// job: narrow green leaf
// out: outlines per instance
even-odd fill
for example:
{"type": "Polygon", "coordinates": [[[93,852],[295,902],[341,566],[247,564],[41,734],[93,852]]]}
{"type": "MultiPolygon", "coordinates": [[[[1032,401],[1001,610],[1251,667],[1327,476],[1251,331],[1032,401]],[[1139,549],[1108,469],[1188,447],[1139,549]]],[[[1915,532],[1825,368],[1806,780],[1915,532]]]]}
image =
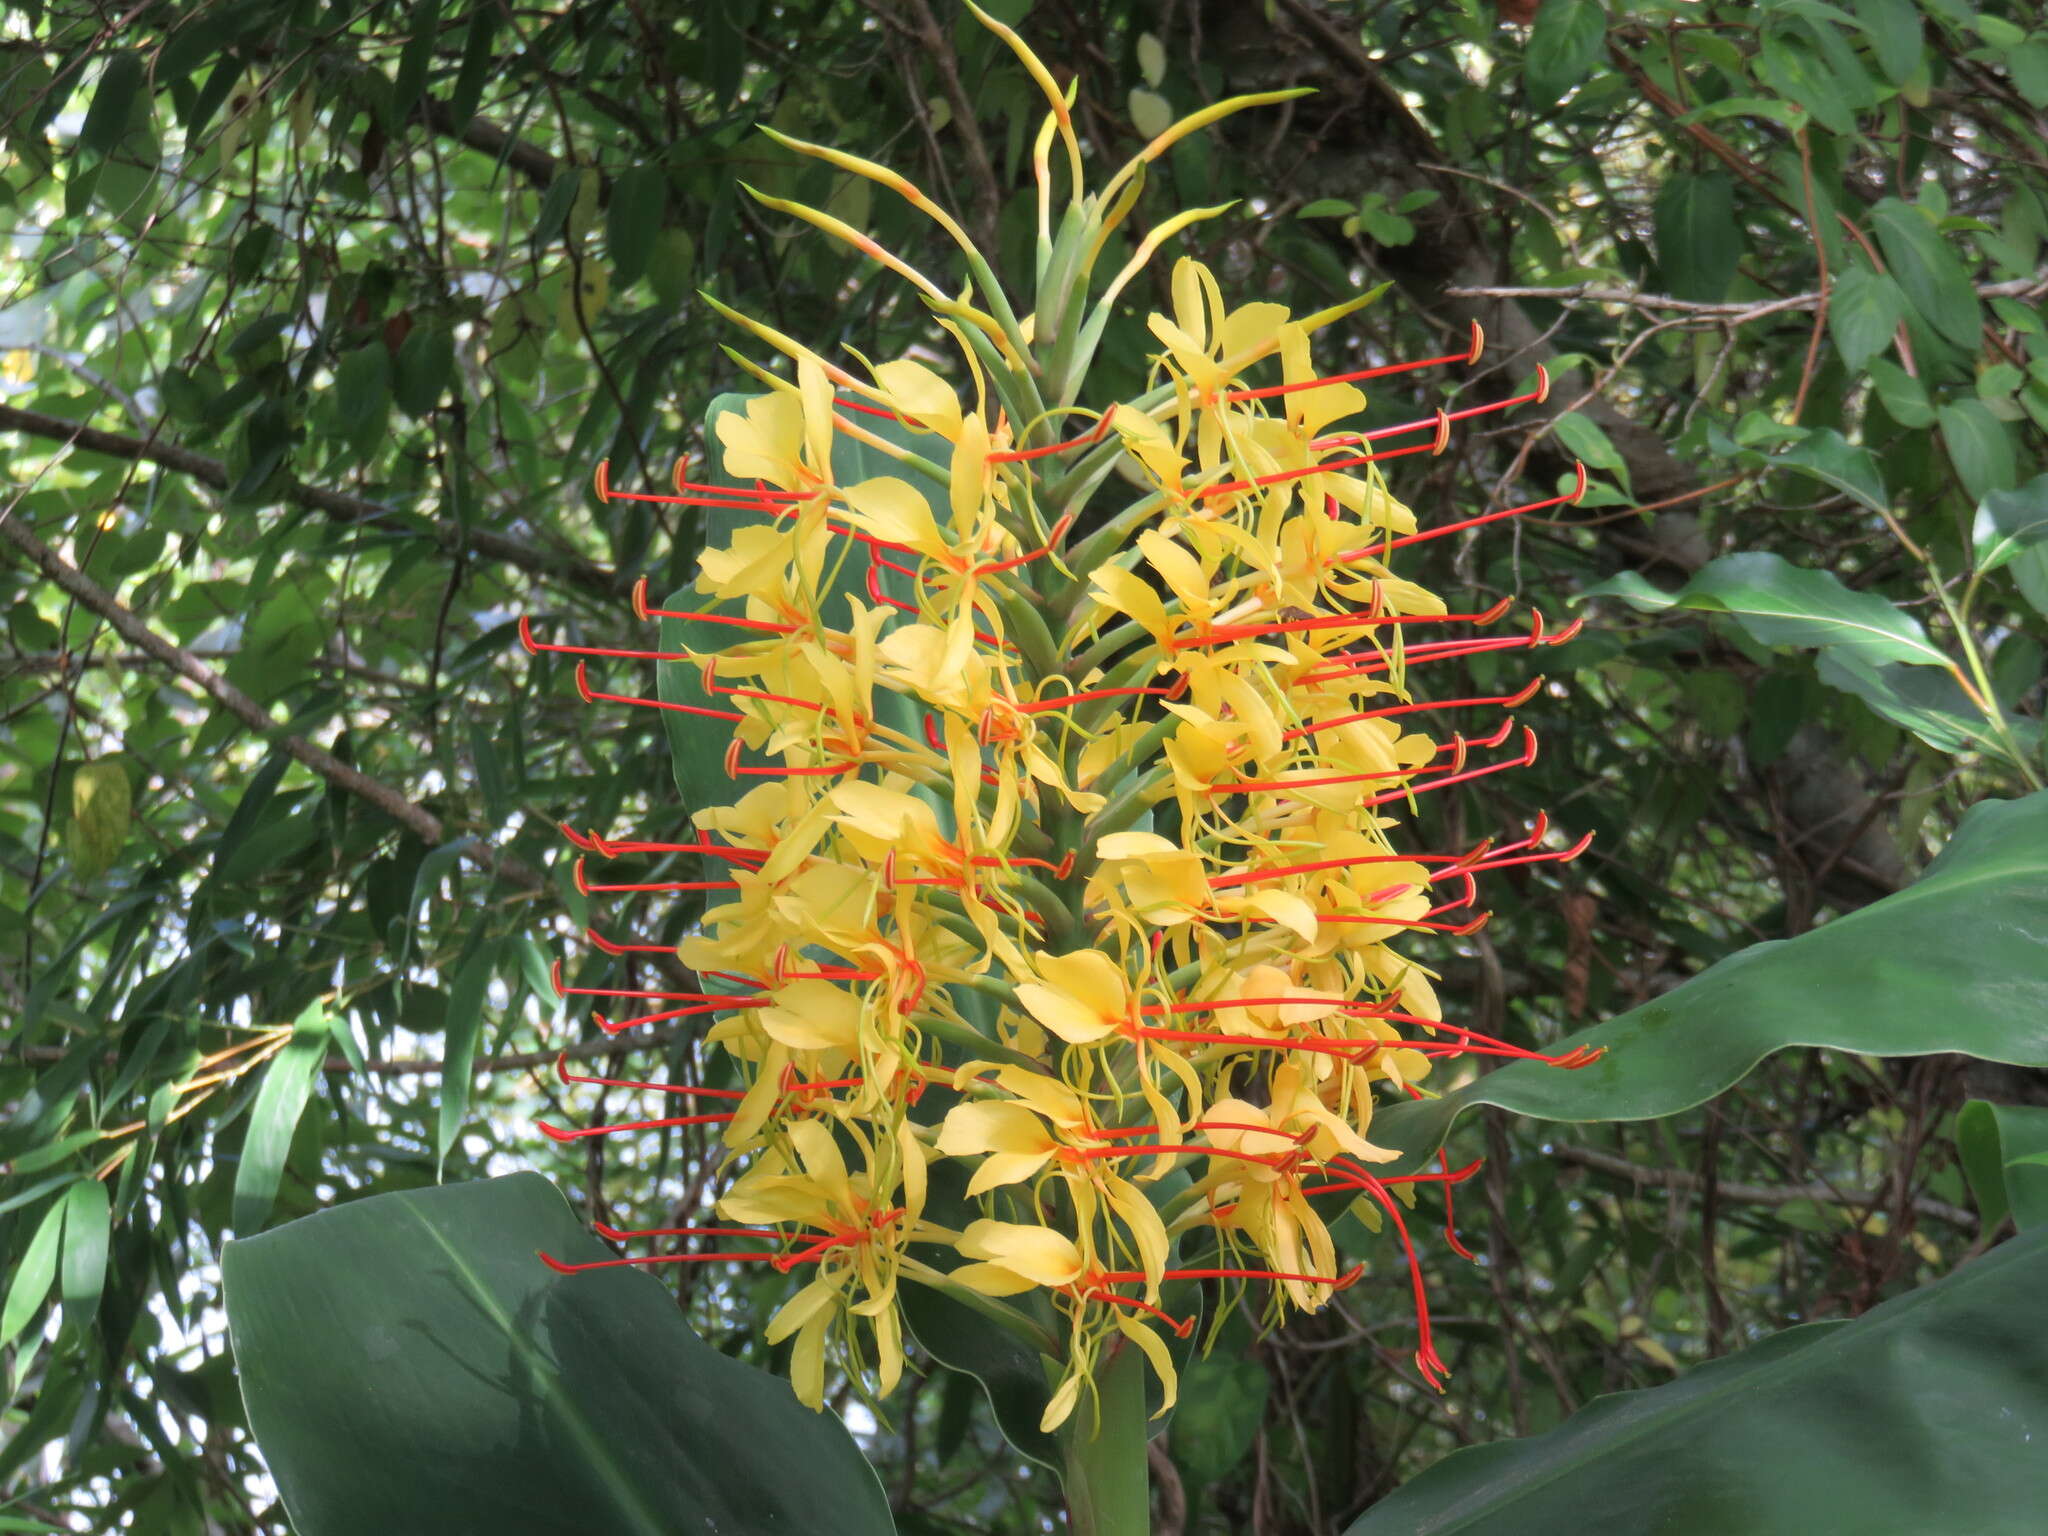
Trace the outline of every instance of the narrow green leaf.
{"type": "Polygon", "coordinates": [[[1977,351],[1980,322],[1979,306],[1968,270],[1921,209],[1898,198],[1889,196],[1872,207],[1869,217],[1890,272],[1921,319],[1945,339],[1973,354],[1977,351]]]}
{"type": "Polygon", "coordinates": [[[146,84],[146,70],[140,56],[128,50],[117,50],[108,54],[91,102],[78,133],[77,143],[80,149],[104,156],[112,153],[127,133],[133,121],[136,103],[146,84]]]}
{"type": "Polygon", "coordinates": [[[841,1424],[799,1405],[786,1382],[728,1358],[691,1334],[671,1294],[647,1272],[614,1269],[558,1276],[540,1262],[539,1251],[571,1263],[610,1258],[547,1180],[528,1174],[356,1200],[226,1247],[222,1266],[230,1331],[248,1418],[297,1536],[557,1535],[569,1531],[619,1536],[676,1536],[685,1531],[741,1536],[887,1536],[894,1529],[878,1482],[841,1424]]]}
{"type": "Polygon", "coordinates": [[[428,71],[432,63],[440,22],[440,0],[414,0],[406,24],[406,41],[401,51],[392,89],[391,108],[394,119],[402,119],[411,113],[424,92],[428,71]]]}
{"type": "Polygon", "coordinates": [[[499,7],[490,0],[474,0],[456,80],[449,99],[450,115],[458,135],[475,115],[495,61],[494,43],[499,7]]]}
{"type": "Polygon", "coordinates": [[[473,1085],[474,1064],[489,983],[495,971],[499,947],[482,941],[483,929],[480,923],[458,964],[449,992],[443,1034],[443,1071],[436,1134],[436,1177],[443,1177],[447,1156],[467,1118],[473,1085]]]}
{"type": "Polygon", "coordinates": [[[10,1344],[22,1333],[48,1296],[56,1278],[67,1197],[53,1200],[39,1223],[8,1284],[4,1303],[0,1303],[0,1349],[10,1344]]]}
{"type": "Polygon", "coordinates": [[[1948,1532],[2014,1536],[2035,1530],[2048,1499],[2048,1461],[2037,1444],[2048,1410],[2048,1331],[2040,1326],[2040,1297],[2048,1292],[2048,1232],[2031,1232],[1851,1321],[1808,1324],[1692,1370],[1666,1386],[1599,1398],[1550,1433],[1455,1452],[1372,1507],[1346,1536],[1557,1536],[1654,1531],[1674,1536],[1810,1536],[1825,1531],[1887,1536],[1948,1532]]]}
{"type": "Polygon", "coordinates": [[[235,1179],[231,1225],[237,1233],[254,1234],[266,1224],[276,1198],[293,1137],[326,1053],[330,1026],[323,1007],[315,1002],[294,1023],[292,1037],[267,1066],[254,1104],[235,1179]]]}
{"type": "Polygon", "coordinates": [[[1582,83],[1605,45],[1607,19],[1601,0],[1542,0],[1531,32],[1525,60],[1525,85],[1531,102],[1539,106],[1549,106],[1561,100],[1572,88],[1582,83]]]}
{"type": "Polygon", "coordinates": [[[666,216],[668,185],[667,173],[660,165],[639,165],[624,171],[614,182],[606,216],[607,245],[614,276],[621,287],[629,285],[644,275],[666,216]]]}
{"type": "Polygon", "coordinates": [[[71,793],[72,815],[70,843],[73,859],[82,880],[95,881],[112,866],[127,838],[133,811],[129,778],[118,757],[81,765],[74,773],[71,793]]]}
{"type": "Polygon", "coordinates": [[[95,1178],[85,1177],[72,1184],[66,1195],[60,1278],[60,1289],[67,1321],[76,1329],[85,1330],[98,1307],[106,1276],[112,1210],[107,1186],[95,1178]]]}

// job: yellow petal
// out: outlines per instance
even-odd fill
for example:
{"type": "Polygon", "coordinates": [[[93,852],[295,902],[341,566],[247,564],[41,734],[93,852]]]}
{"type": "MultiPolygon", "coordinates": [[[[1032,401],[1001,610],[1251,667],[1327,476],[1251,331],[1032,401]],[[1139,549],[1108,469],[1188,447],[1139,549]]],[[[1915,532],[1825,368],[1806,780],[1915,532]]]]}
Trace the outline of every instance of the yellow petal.
{"type": "Polygon", "coordinates": [[[1005,1222],[983,1218],[969,1224],[962,1234],[957,1248],[964,1256],[997,1264],[1044,1286],[1066,1286],[1080,1278],[1084,1268],[1081,1252],[1070,1238],[1045,1226],[1005,1222]]]}
{"type": "Polygon", "coordinates": [[[1167,1346],[1146,1324],[1120,1314],[1116,1319],[1117,1328],[1144,1353],[1162,1383],[1164,1398],[1162,1405],[1151,1417],[1158,1418],[1172,1409],[1177,1399],[1177,1375],[1167,1346]]]}
{"type": "Polygon", "coordinates": [[[857,1047],[863,1004],[855,994],[828,981],[806,979],[788,983],[777,992],[775,1005],[760,1009],[758,1016],[763,1030],[774,1040],[795,1050],[838,1050],[852,1053],[857,1047]]]}

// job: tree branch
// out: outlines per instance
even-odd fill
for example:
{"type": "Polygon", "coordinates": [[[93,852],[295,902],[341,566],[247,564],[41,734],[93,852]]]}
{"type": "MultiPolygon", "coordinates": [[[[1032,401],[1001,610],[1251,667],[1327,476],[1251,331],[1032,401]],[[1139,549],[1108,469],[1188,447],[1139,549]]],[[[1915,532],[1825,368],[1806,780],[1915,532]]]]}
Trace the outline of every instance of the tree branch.
{"type": "MultiPolygon", "coordinates": [[[[1774,1207],[1801,1201],[1876,1211],[1885,1208],[1890,1196],[1880,1192],[1843,1191],[1818,1183],[1765,1186],[1717,1180],[1714,1187],[1721,1202],[1774,1207]]],[[[1699,1174],[1687,1169],[1649,1167],[1589,1148],[1559,1144],[1550,1147],[1549,1156],[1645,1186],[1691,1192],[1703,1192],[1707,1181],[1699,1174]]],[[[1911,1204],[1917,1212],[1971,1230],[1980,1224],[1975,1213],[1929,1196],[1915,1195],[1911,1204]]]]}
{"type": "MultiPolygon", "coordinates": [[[[115,458],[152,463],[191,477],[223,492],[231,482],[223,462],[174,444],[113,433],[42,413],[0,404],[0,429],[53,440],[115,458]]],[[[466,530],[449,520],[434,523],[436,541],[445,551],[466,547],[471,554],[514,566],[537,575],[556,578],[609,597],[623,596],[630,585],[610,570],[575,555],[544,550],[487,530],[466,530]]],[[[318,511],[342,525],[387,523],[392,519],[391,509],[368,500],[292,481],[278,498],[318,511]]]]}
{"type": "MultiPolygon", "coordinates": [[[[0,535],[20,549],[58,586],[108,622],[128,642],[184,676],[227,711],[327,781],[367,802],[433,846],[448,840],[444,824],[428,810],[301,737],[277,734],[278,726],[266,709],[197,657],[161,636],[115,597],[33,535],[18,516],[0,511],[0,535]]],[[[497,854],[481,844],[472,843],[463,850],[469,861],[527,890],[542,890],[547,883],[540,873],[518,860],[497,854]]]]}

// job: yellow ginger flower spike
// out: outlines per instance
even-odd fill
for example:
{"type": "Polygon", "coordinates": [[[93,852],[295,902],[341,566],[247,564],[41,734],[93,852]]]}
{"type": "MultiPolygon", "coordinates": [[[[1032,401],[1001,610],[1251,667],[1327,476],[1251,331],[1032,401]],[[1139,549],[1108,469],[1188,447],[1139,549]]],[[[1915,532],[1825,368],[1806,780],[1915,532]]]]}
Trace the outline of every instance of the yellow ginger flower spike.
{"type": "MultiPolygon", "coordinates": [[[[1462,699],[1422,687],[1447,661],[1562,642],[1537,616],[1499,628],[1508,606],[1457,613],[1408,568],[1416,545],[1559,503],[1555,497],[1468,518],[1401,505],[1382,476],[1387,459],[1442,450],[1452,419],[1440,411],[1364,426],[1365,383],[1478,352],[1318,375],[1311,340],[1372,296],[1296,318],[1275,302],[1229,303],[1215,274],[1190,257],[1176,261],[1146,388],[1112,399],[1091,365],[1122,291],[1182,229],[1226,210],[1160,211],[1130,264],[1102,285],[1093,267],[1112,229],[1140,203],[1143,167],[1188,131],[1272,96],[1225,101],[1173,126],[1092,197],[1068,99],[1011,30],[989,22],[1041,85],[1052,112],[1033,150],[1042,201],[1035,294],[1007,294],[960,224],[896,172],[836,149],[780,142],[899,193],[961,246],[965,282],[922,274],[833,217],[770,199],[909,282],[957,352],[835,363],[774,328],[720,307],[792,377],[745,359],[767,391],[714,423],[719,483],[675,485],[709,530],[692,591],[634,611],[664,626],[659,650],[523,643],[576,656],[583,697],[661,710],[687,765],[688,830],[570,834],[584,860],[655,860],[646,874],[577,884],[605,909],[590,939],[607,956],[655,956],[622,984],[562,987],[567,996],[634,999],[637,1017],[595,1016],[606,1031],[680,1027],[725,1074],[698,1085],[566,1076],[568,1081],[687,1096],[690,1113],[549,1132],[563,1140],[689,1124],[723,1128],[723,1227],[679,1232],[734,1242],[730,1257],[816,1269],[773,1319],[804,1401],[822,1401],[832,1349],[856,1381],[887,1392],[900,1370],[899,1284],[940,1284],[1053,1359],[1042,1425],[1080,1436],[1098,1365],[1141,1356],[1172,1401],[1176,1281],[1264,1288],[1270,1310],[1316,1309],[1361,1272],[1338,1255],[1331,1219],[1354,1206],[1410,1245],[1424,1377],[1441,1380],[1405,1214],[1418,1182],[1451,1186],[1472,1171],[1395,1172],[1374,1128],[1376,1094],[1418,1098],[1439,1064],[1476,1052],[1581,1065],[1467,1031],[1435,992],[1426,946],[1482,922],[1474,880],[1490,869],[1564,860],[1542,824],[1448,853],[1420,853],[1412,828],[1425,799],[1530,761],[1534,738],[1470,713],[1514,709],[1532,689],[1462,699]],[[590,683],[616,658],[664,668],[658,699],[590,683]],[[1073,197],[1051,217],[1053,139],[1067,150],[1073,197]],[[689,903],[664,930],[643,904],[662,895],[689,903]],[[676,949],[603,933],[685,932],[676,949]]],[[[696,1262],[716,1255],[691,1249],[600,1262],[696,1262]]]]}

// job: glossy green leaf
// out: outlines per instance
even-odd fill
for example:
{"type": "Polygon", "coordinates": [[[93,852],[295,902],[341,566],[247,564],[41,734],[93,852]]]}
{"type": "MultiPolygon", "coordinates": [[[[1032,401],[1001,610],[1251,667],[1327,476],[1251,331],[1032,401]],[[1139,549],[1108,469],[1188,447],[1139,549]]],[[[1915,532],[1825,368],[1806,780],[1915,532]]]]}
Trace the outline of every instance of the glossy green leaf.
{"type": "Polygon", "coordinates": [[[1944,338],[1972,353],[1976,352],[1980,320],[1978,303],[1967,268],[1938,232],[1922,209],[1891,196],[1872,207],[1869,217],[1890,272],[1921,319],[1944,338]]]}
{"type": "Polygon", "coordinates": [[[1837,280],[1831,290],[1827,321],[1829,331],[1848,369],[1857,370],[1890,345],[1907,308],[1904,294],[1890,277],[1860,264],[1849,267],[1837,280]]]}
{"type": "Polygon", "coordinates": [[[1806,1045],[1887,1057],[1952,1052],[2020,1065],[2048,1068],[2048,839],[2048,790],[2018,800],[1981,802],[1967,812],[1950,842],[1914,885],[1790,940],[1753,945],[1653,1001],[1543,1048],[1551,1053],[1595,1045],[1606,1052],[1590,1065],[1569,1071],[1534,1062],[1514,1062],[1438,1099],[1385,1108],[1373,1120],[1374,1140],[1403,1149],[1405,1167],[1432,1156],[1458,1115],[1480,1103],[1551,1121],[1590,1122],[1659,1118],[1710,1100],[1775,1051],[1806,1045]]]}
{"type": "Polygon", "coordinates": [[[729,1359],[692,1334],[665,1288],[646,1272],[621,1268],[558,1276],[538,1260],[540,1250],[572,1263],[609,1257],[546,1179],[524,1172],[495,1180],[374,1197],[339,1206],[227,1247],[222,1263],[228,1319],[249,1420],[298,1536],[444,1536],[461,1531],[516,1536],[602,1531],[606,1536],[763,1535],[831,1530],[837,1536],[885,1536],[893,1527],[877,1481],[839,1422],[798,1405],[787,1382],[729,1359]]]}
{"type": "Polygon", "coordinates": [[[291,1039],[267,1064],[254,1104],[235,1179],[232,1222],[235,1232],[251,1235],[266,1224],[279,1188],[291,1142],[325,1055],[331,1030],[324,1009],[317,1003],[307,1008],[294,1023],[291,1039]]]}
{"type": "Polygon", "coordinates": [[[1854,591],[1827,571],[1802,569],[1773,554],[1754,552],[1720,557],[1708,563],[1677,591],[1666,594],[1631,571],[1586,590],[1584,597],[1617,595],[1639,610],[1694,609],[1728,614],[1762,645],[1839,649],[1875,665],[1891,662],[1947,667],[1950,660],[1928,637],[1918,620],[1876,594],[1854,591]]]}
{"type": "Polygon", "coordinates": [[[72,1183],[66,1195],[59,1289],[67,1319],[73,1326],[83,1327],[98,1307],[107,1272],[111,1217],[111,1205],[107,1185],[89,1176],[72,1183]]]}
{"type": "Polygon", "coordinates": [[[2048,1421],[2048,1334],[2040,1322],[2040,1299],[2048,1290],[2048,1232],[2032,1232],[1973,1260],[1943,1279],[1875,1308],[1853,1322],[1817,1323],[1783,1332],[1748,1350],[1695,1368],[1666,1386],[1600,1398],[1548,1434],[1455,1452],[1371,1508],[1346,1536],[1714,1536],[1812,1536],[1821,1531],[1861,1536],[1925,1536],[1929,1531],[2014,1536],[2036,1531],[2048,1502],[2048,1458],[2039,1449],[2048,1421]]]}
{"type": "Polygon", "coordinates": [[[443,1071],[435,1134],[436,1174],[442,1176],[448,1153],[467,1118],[473,1083],[474,1062],[483,1019],[484,1003],[498,953],[497,946],[483,942],[480,925],[458,962],[449,991],[443,1029],[443,1071]]]}
{"type": "Polygon", "coordinates": [[[1553,105],[1584,80],[1589,67],[1599,58],[1605,42],[1607,16],[1599,0],[1543,0],[1531,31],[1525,63],[1525,82],[1531,101],[1541,106],[1553,105]]]}
{"type": "MultiPolygon", "coordinates": [[[[1819,655],[1816,670],[1822,682],[1858,697],[1879,714],[1910,731],[1938,751],[1986,750],[2008,756],[2006,745],[1951,672],[1896,663],[1878,664],[1839,648],[1829,648],[1819,655]]],[[[2008,726],[2023,741],[2038,740],[2038,723],[2018,720],[2008,726]]]]}
{"type": "Polygon", "coordinates": [[[64,1217],[69,1197],[60,1197],[49,1204],[8,1280],[4,1302],[0,1302],[0,1348],[12,1343],[23,1331],[47,1299],[57,1277],[64,1217]]]}
{"type": "Polygon", "coordinates": [[[1681,299],[1715,303],[1725,298],[1743,249],[1743,230],[1735,212],[1732,179],[1723,172],[1673,176],[1659,196],[1654,209],[1654,236],[1659,268],[1669,292],[1681,299]]]}
{"type": "Polygon", "coordinates": [[[2048,1109],[1971,1100],[1957,1113],[1956,1142],[1986,1231],[1996,1226],[2009,1212],[2022,1230],[2048,1226],[2048,1166],[2042,1159],[2048,1152],[2048,1109]]]}

